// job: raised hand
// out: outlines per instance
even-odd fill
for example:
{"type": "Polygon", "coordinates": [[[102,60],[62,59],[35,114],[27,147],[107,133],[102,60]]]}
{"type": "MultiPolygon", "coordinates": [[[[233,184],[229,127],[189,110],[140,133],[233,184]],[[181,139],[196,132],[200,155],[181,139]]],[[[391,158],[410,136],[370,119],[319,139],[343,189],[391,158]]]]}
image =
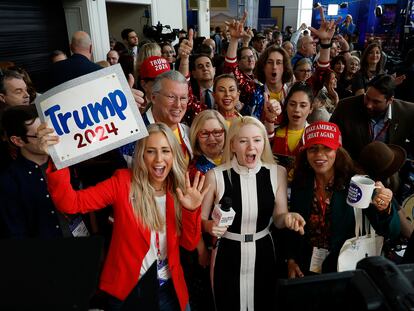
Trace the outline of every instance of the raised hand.
{"type": "Polygon", "coordinates": [[[341,19],[340,15],[336,21],[331,20],[326,22],[324,14],[322,7],[319,7],[319,10],[321,18],[321,25],[319,29],[316,29],[312,27],[309,27],[309,28],[313,34],[314,33],[320,39],[321,43],[325,44],[330,42],[334,35],[336,26],[341,20],[341,19]]]}
{"type": "Polygon", "coordinates": [[[54,133],[54,129],[50,128],[47,127],[47,123],[41,123],[41,125],[37,128],[36,135],[38,139],[37,143],[40,149],[46,153],[44,154],[49,154],[49,146],[56,145],[59,141],[59,136],[50,134],[54,133]]]}
{"type": "Polygon", "coordinates": [[[269,96],[266,92],[265,96],[264,113],[265,119],[269,122],[273,120],[274,121],[275,121],[277,117],[281,114],[282,110],[280,102],[275,99],[269,99],[269,96]]]}
{"type": "Polygon", "coordinates": [[[202,191],[205,179],[204,174],[200,179],[200,172],[197,172],[192,185],[191,184],[188,171],[185,179],[185,191],[183,191],[179,188],[176,189],[179,201],[183,207],[189,210],[195,210],[200,206],[203,199],[209,188],[209,185],[202,191]]]}
{"type": "Polygon", "coordinates": [[[187,58],[191,55],[193,48],[193,41],[194,31],[193,29],[189,29],[188,34],[188,39],[183,39],[178,50],[178,53],[181,58],[187,58]]]}
{"type": "Polygon", "coordinates": [[[241,39],[245,35],[244,26],[245,23],[247,18],[247,11],[245,11],[241,20],[240,21],[236,20],[234,20],[230,22],[226,21],[225,23],[227,27],[231,37],[234,38],[241,39]]]}
{"type": "Polygon", "coordinates": [[[249,43],[252,39],[254,35],[252,30],[249,26],[248,29],[245,31],[244,32],[242,38],[243,44],[246,46],[248,46],[249,43]]]}
{"type": "Polygon", "coordinates": [[[287,229],[293,230],[300,233],[302,236],[304,233],[304,227],[306,223],[302,216],[299,214],[290,212],[285,215],[285,225],[287,229]]]}
{"type": "Polygon", "coordinates": [[[391,76],[394,78],[394,82],[396,86],[397,86],[403,83],[403,82],[406,78],[406,74],[405,76],[404,74],[397,77],[395,73],[391,76]]]}

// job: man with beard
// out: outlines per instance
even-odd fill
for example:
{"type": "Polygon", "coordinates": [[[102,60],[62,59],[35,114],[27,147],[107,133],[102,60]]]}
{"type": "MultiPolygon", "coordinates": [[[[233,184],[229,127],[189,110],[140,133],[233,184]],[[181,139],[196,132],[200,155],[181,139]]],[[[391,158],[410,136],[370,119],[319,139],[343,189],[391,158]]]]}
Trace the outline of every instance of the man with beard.
{"type": "Polygon", "coordinates": [[[413,154],[414,132],[414,126],[412,125],[414,118],[414,103],[402,101],[394,98],[395,83],[393,78],[388,75],[381,75],[376,77],[369,82],[367,90],[365,94],[344,99],[340,101],[331,118],[330,121],[338,125],[342,134],[342,145],[350,154],[354,160],[358,159],[361,151],[364,146],[375,140],[390,144],[398,145],[404,148],[408,154],[413,154]]]}

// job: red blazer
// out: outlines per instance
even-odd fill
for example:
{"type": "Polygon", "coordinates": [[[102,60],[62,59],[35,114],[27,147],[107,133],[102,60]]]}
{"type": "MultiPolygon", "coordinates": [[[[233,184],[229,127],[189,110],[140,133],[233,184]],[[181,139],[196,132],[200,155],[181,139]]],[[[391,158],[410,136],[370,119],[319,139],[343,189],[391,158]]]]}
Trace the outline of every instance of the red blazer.
{"type": "MultiPolygon", "coordinates": [[[[119,299],[125,300],[138,281],[142,262],[150,246],[150,230],[144,227],[134,214],[129,198],[131,179],[131,171],[127,169],[117,170],[112,177],[92,187],[75,192],[70,185],[69,169],[65,169],[54,171],[47,169],[48,186],[49,192],[57,208],[65,213],[85,213],[100,209],[109,205],[113,206],[115,223],[114,221],[112,238],[100,281],[100,288],[119,299]]],[[[188,302],[188,294],[179,257],[179,245],[190,250],[195,248],[199,240],[201,231],[200,208],[195,211],[190,211],[182,207],[182,225],[181,236],[177,235],[176,229],[173,196],[167,192],[166,205],[167,251],[169,268],[176,293],[182,310],[184,310],[188,302]]]]}

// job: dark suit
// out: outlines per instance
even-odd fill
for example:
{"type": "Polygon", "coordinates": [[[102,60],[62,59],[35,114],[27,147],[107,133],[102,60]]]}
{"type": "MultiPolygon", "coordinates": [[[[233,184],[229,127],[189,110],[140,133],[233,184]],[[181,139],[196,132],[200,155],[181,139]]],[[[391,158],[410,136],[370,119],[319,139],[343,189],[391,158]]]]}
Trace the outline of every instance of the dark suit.
{"type": "MultiPolygon", "coordinates": [[[[350,154],[354,160],[358,159],[360,152],[364,146],[372,142],[372,138],[370,134],[370,119],[365,109],[364,102],[364,95],[360,95],[341,100],[333,113],[330,121],[338,125],[342,134],[342,145],[350,154]]],[[[414,103],[407,102],[396,99],[391,103],[392,115],[389,126],[387,130],[387,139],[386,143],[398,145],[406,149],[409,154],[413,152],[414,134],[414,103]]]]}
{"type": "Polygon", "coordinates": [[[80,54],[74,54],[67,59],[57,62],[53,64],[51,68],[50,81],[50,89],[65,82],[89,73],[102,69],[102,67],[92,62],[86,57],[80,54]]]}

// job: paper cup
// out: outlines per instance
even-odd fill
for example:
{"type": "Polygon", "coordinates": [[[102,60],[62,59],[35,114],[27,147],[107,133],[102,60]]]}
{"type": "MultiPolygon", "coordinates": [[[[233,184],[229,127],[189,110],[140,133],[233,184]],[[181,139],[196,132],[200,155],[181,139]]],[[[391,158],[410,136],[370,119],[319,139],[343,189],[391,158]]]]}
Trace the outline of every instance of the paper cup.
{"type": "Polygon", "coordinates": [[[373,192],[376,187],[375,185],[375,181],[363,175],[356,175],[351,178],[351,180],[348,192],[347,200],[347,204],[353,207],[363,209],[368,208],[371,202],[373,192]]]}

